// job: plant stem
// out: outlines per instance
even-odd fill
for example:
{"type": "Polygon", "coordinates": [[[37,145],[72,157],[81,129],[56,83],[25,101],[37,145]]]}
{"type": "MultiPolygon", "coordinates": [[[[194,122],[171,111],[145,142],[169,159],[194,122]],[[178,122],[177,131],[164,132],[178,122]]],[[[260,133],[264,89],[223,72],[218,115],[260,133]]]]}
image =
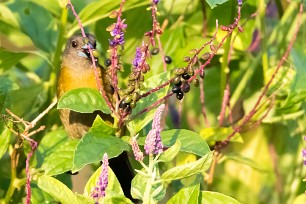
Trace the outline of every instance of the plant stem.
{"type": "Polygon", "coordinates": [[[152,200],[153,200],[151,197],[151,190],[153,183],[155,179],[154,170],[155,162],[154,164],[153,156],[151,153],[149,156],[149,163],[148,172],[147,172],[150,176],[147,180],[146,188],[145,189],[143,199],[143,204],[152,204],[152,200]]]}

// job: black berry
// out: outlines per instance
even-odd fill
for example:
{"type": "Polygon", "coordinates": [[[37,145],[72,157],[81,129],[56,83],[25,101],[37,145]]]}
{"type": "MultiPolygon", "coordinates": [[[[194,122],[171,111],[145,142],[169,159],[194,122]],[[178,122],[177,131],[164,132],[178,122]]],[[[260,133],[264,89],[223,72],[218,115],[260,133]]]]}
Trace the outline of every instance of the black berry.
{"type": "Polygon", "coordinates": [[[183,75],[182,73],[182,78],[186,80],[188,80],[190,77],[191,76],[186,73],[184,73],[183,75]]]}
{"type": "Polygon", "coordinates": [[[106,59],[104,63],[106,65],[104,66],[108,66],[107,67],[111,65],[111,60],[110,59],[106,59]]]}
{"type": "Polygon", "coordinates": [[[178,93],[182,91],[181,90],[180,86],[176,86],[176,84],[172,89],[173,94],[174,93],[178,93]]]}
{"type": "Polygon", "coordinates": [[[173,63],[172,62],[172,61],[171,57],[167,56],[164,57],[166,58],[164,58],[166,63],[169,64],[173,63]]]}
{"type": "Polygon", "coordinates": [[[182,90],[185,94],[186,93],[190,91],[190,85],[188,83],[185,83],[184,85],[183,83],[182,90]]]}
{"type": "Polygon", "coordinates": [[[159,48],[153,48],[151,51],[152,56],[153,55],[157,55],[159,52],[159,48]]]}
{"type": "Polygon", "coordinates": [[[184,94],[183,92],[180,92],[176,93],[176,97],[179,101],[180,100],[183,98],[184,94]]]}

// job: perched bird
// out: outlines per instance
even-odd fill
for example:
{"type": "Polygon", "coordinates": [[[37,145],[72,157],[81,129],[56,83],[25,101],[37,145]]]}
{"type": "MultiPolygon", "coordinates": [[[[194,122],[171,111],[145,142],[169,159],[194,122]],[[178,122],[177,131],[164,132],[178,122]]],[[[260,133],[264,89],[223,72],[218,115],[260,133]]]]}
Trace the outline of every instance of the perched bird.
{"type": "MultiPolygon", "coordinates": [[[[96,82],[92,61],[88,47],[89,45],[92,50],[96,50],[96,41],[94,36],[90,34],[86,34],[87,38],[84,38],[81,34],[77,34],[68,39],[63,55],[62,62],[58,78],[57,89],[57,95],[58,99],[65,93],[68,91],[79,88],[94,88],[98,89],[96,82]]],[[[59,112],[62,123],[70,138],[75,139],[82,138],[92,125],[97,115],[100,115],[104,121],[111,123],[113,122],[113,118],[109,115],[105,114],[100,111],[96,111],[92,113],[81,113],[66,109],[60,109],[59,112]]],[[[116,175],[121,185],[126,196],[131,199],[130,191],[131,181],[133,176],[126,152],[124,152],[116,158],[110,160],[110,166],[116,175]]],[[[97,63],[98,72],[102,82],[102,86],[105,91],[108,98],[111,102],[114,92],[114,91],[111,85],[111,81],[110,76],[104,68],[97,63]]]]}
{"type": "MultiPolygon", "coordinates": [[[[87,40],[80,34],[78,34],[71,37],[67,42],[64,52],[61,66],[58,78],[57,89],[57,97],[60,98],[64,93],[73,89],[82,88],[93,88],[98,89],[95,77],[91,59],[89,51],[87,46],[90,46],[92,50],[96,50],[96,41],[94,36],[90,34],[87,34],[87,40]]],[[[94,113],[79,113],[71,110],[65,109],[59,109],[61,120],[70,138],[80,138],[88,131],[92,124],[97,114],[99,114],[103,119],[107,121],[111,121],[111,117],[98,111],[94,113]]],[[[103,67],[97,64],[97,70],[102,81],[102,85],[108,94],[109,95],[113,95],[113,90],[110,84],[109,76],[106,71],[103,67]]]]}

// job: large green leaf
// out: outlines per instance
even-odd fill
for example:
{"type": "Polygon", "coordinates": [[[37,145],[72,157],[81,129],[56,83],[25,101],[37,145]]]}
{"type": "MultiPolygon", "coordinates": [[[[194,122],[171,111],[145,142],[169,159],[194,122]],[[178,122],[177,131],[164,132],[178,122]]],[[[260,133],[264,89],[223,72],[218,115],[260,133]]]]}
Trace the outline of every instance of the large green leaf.
{"type": "MultiPolygon", "coordinates": [[[[146,97],[141,99],[137,102],[137,106],[133,110],[133,114],[135,114],[143,110],[151,105],[166,95],[168,91],[169,85],[167,85],[167,86],[151,94],[146,97]]],[[[133,120],[127,124],[127,126],[130,132],[134,135],[147,125],[153,118],[155,111],[157,107],[150,111],[141,115],[133,120]]],[[[170,79],[170,74],[169,72],[165,72],[160,74],[159,74],[152,77],[145,81],[144,84],[145,91],[148,91],[164,83],[170,79]]]]}
{"type": "Polygon", "coordinates": [[[26,57],[29,54],[18,52],[13,52],[6,50],[2,48],[0,48],[0,71],[5,71],[9,69],[19,62],[22,58],[26,57]]]}
{"type": "Polygon", "coordinates": [[[180,151],[192,153],[197,155],[202,156],[206,155],[210,150],[208,145],[204,139],[198,134],[194,132],[188,130],[180,129],[174,129],[172,130],[162,131],[161,133],[162,141],[165,146],[171,146],[175,144],[176,140],[180,140],[181,144],[181,149],[180,151]]]}
{"type": "Polygon", "coordinates": [[[199,203],[200,187],[200,185],[198,184],[192,186],[180,189],[180,191],[173,196],[167,203],[168,204],[182,204],[191,203],[195,204],[199,203]]]}
{"type": "Polygon", "coordinates": [[[65,185],[56,179],[52,177],[43,175],[44,176],[42,176],[38,178],[38,187],[51,195],[59,201],[64,204],[69,204],[73,203],[76,204],[80,203],[80,204],[85,202],[80,202],[80,201],[72,191],[65,185]]]}
{"type": "Polygon", "coordinates": [[[170,169],[163,173],[161,179],[164,181],[169,181],[176,180],[184,178],[200,173],[202,173],[207,170],[210,166],[212,162],[213,158],[213,153],[211,152],[209,153],[208,153],[200,159],[194,162],[187,163],[187,164],[174,167],[170,169]]]}
{"type": "Polygon", "coordinates": [[[306,64],[306,56],[305,51],[304,51],[300,48],[296,48],[298,49],[293,49],[291,52],[291,56],[293,59],[294,66],[296,70],[296,77],[292,88],[297,91],[300,90],[306,91],[305,83],[306,79],[306,68],[305,70],[306,64]]]}
{"type": "Polygon", "coordinates": [[[57,108],[60,109],[69,109],[77,112],[86,113],[91,113],[95,111],[96,110],[100,110],[106,114],[110,114],[111,112],[107,105],[105,101],[98,90],[91,88],[77,88],[79,89],[74,89],[67,92],[60,98],[58,104],[57,108]]]}
{"type": "Polygon", "coordinates": [[[97,117],[94,122],[92,128],[84,136],[79,142],[76,148],[74,153],[73,168],[73,173],[83,168],[87,164],[100,161],[106,152],[110,158],[116,157],[124,151],[129,150],[129,145],[121,139],[107,133],[105,127],[105,122],[99,117],[97,117]]]}
{"type": "Polygon", "coordinates": [[[43,7],[33,2],[29,1],[20,0],[20,1],[9,4],[9,8],[15,13],[17,14],[19,23],[22,31],[29,36],[34,44],[40,49],[46,52],[52,52],[55,48],[55,44],[57,36],[57,32],[55,30],[56,26],[55,22],[51,13],[43,7]]]}
{"type": "Polygon", "coordinates": [[[200,203],[205,204],[241,204],[238,201],[228,196],[217,192],[205,191],[201,191],[202,202],[200,203]]]}

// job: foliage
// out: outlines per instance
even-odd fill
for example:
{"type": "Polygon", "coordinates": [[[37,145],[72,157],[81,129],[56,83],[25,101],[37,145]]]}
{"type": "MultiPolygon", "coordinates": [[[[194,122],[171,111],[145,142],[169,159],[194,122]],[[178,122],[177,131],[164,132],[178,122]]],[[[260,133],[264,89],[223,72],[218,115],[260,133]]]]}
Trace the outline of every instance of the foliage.
{"type": "MultiPolygon", "coordinates": [[[[135,172],[130,195],[146,203],[296,203],[305,203],[306,172],[302,157],[303,137],[306,133],[306,90],[305,81],[306,77],[305,14],[298,10],[300,2],[279,0],[268,2],[262,0],[252,1],[201,0],[197,1],[173,0],[148,1],[136,0],[126,1],[73,0],[72,4],[76,10],[86,31],[96,36],[99,54],[98,62],[103,66],[108,58],[113,64],[118,59],[121,71],[117,73],[119,90],[128,90],[129,77],[135,68],[134,62],[136,46],[145,53],[144,80],[136,107],[129,111],[119,109],[119,99],[116,105],[109,104],[101,90],[83,88],[71,90],[58,99],[57,108],[46,109],[54,100],[58,73],[66,40],[81,30],[67,0],[5,0],[0,2],[0,109],[1,113],[0,128],[0,203],[18,203],[22,202],[43,203],[51,202],[70,203],[94,203],[91,192],[98,180],[101,169],[97,166],[106,152],[109,158],[115,158],[124,151],[133,156],[133,140],[140,146],[140,151],[146,149],[147,137],[156,125],[156,108],[161,104],[166,103],[166,113],[160,121],[164,130],[160,134],[164,152],[144,154],[146,159],[140,161],[130,156],[130,162],[135,172]],[[98,110],[115,118],[112,124],[98,116],[89,131],[80,139],[69,139],[60,121],[57,109],[68,109],[84,113],[91,113],[98,110]],[[110,47],[111,36],[108,27],[119,20],[118,14],[127,26],[124,32],[124,44],[110,47]],[[66,172],[80,172],[86,166],[91,166],[91,173],[83,192],[76,192],[71,180],[75,177],[66,172]],[[175,86],[184,94],[181,101],[175,90],[175,86]],[[163,56],[169,56],[173,62],[167,64],[163,56]],[[152,53],[153,48],[160,49],[157,55],[152,53]],[[189,79],[182,79],[184,74],[189,74],[189,79]],[[182,86],[175,85],[178,77],[182,86]],[[185,68],[184,73],[180,74],[179,68],[185,68]],[[190,90],[183,92],[185,84],[190,90]],[[289,50],[288,56],[284,55],[289,50]]],[[[108,203],[133,203],[124,194],[115,174],[108,168],[108,184],[103,202],[108,203]]]]}

